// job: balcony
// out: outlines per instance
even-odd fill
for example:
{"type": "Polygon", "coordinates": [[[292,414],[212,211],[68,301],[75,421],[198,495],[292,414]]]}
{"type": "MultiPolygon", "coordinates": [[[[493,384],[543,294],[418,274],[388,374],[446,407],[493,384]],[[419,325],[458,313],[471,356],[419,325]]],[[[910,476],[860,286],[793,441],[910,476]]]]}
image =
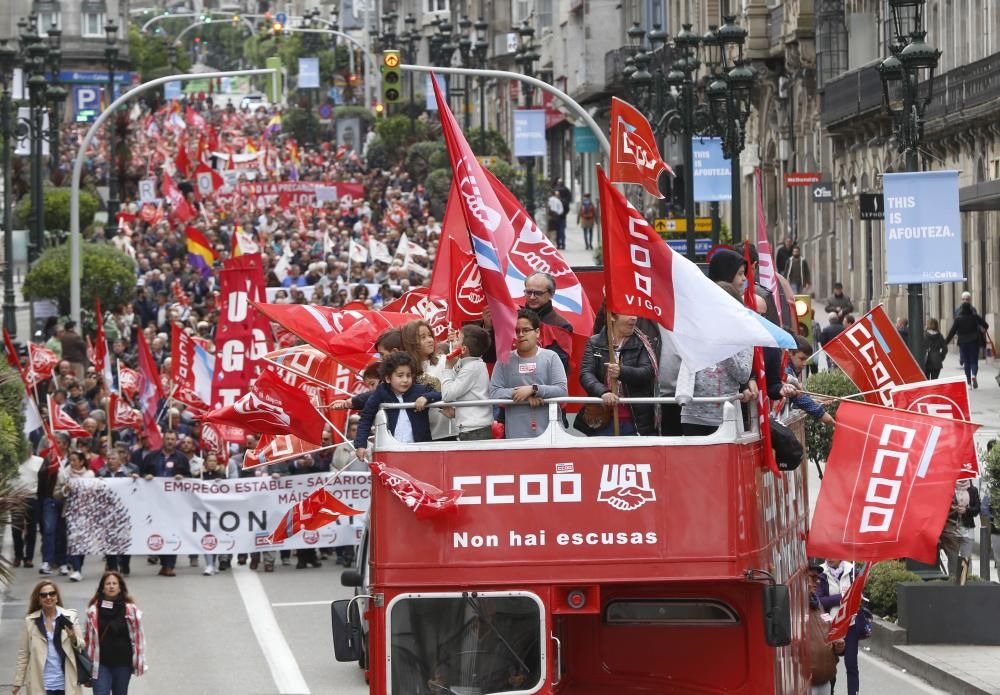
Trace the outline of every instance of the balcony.
{"type": "Polygon", "coordinates": [[[618,90],[624,89],[623,73],[626,59],[632,56],[636,53],[636,48],[632,46],[624,46],[608,51],[605,55],[605,89],[612,92],[618,90]]]}
{"type": "MultiPolygon", "coordinates": [[[[934,97],[927,109],[925,118],[929,128],[933,129],[935,120],[967,114],[974,109],[993,106],[995,109],[1000,102],[1000,52],[983,59],[954,69],[935,78],[935,90],[934,97]]],[[[852,119],[873,115],[882,109],[882,88],[876,62],[858,70],[846,73],[827,83],[822,93],[821,122],[824,128],[835,130],[852,119]]],[[[921,84],[921,93],[925,95],[929,85],[925,82],[921,84]]]]}
{"type": "Polygon", "coordinates": [[[877,68],[877,63],[872,63],[854,71],[849,72],[827,82],[822,92],[821,103],[821,123],[824,128],[834,129],[845,122],[858,117],[873,115],[881,109],[883,101],[881,80],[877,68]]]}

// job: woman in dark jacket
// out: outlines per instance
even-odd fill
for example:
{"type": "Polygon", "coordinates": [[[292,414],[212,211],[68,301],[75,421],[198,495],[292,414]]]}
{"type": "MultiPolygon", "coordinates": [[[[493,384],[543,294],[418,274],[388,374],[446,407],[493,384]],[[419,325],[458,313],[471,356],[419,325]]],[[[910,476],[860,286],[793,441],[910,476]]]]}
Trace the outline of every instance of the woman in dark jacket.
{"type": "Polygon", "coordinates": [[[977,377],[978,371],[979,351],[984,331],[989,328],[988,324],[982,319],[968,303],[963,303],[945,341],[948,344],[957,335],[957,341],[966,376],[967,384],[971,384],[974,388],[978,388],[978,382],[977,377]]]}
{"type": "MultiPolygon", "coordinates": [[[[656,405],[622,405],[617,402],[619,397],[653,397],[657,378],[656,353],[645,335],[636,329],[636,316],[612,314],[612,341],[616,354],[616,364],[611,364],[607,328],[602,328],[600,332],[589,339],[580,369],[580,383],[590,396],[602,398],[608,408],[618,408],[619,415],[620,435],[654,435],[657,431],[656,405]],[[617,379],[616,392],[610,388],[611,378],[617,379]]],[[[578,413],[575,427],[589,436],[613,434],[613,418],[603,427],[588,426],[585,412],[578,413]]]]}

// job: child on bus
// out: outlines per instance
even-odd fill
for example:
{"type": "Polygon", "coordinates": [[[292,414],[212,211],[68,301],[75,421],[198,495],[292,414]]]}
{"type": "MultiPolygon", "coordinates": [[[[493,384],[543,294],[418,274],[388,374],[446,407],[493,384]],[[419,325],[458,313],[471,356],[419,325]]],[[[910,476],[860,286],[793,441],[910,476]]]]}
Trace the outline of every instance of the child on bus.
{"type": "MultiPolygon", "coordinates": [[[[801,380],[803,372],[813,353],[812,345],[802,336],[796,336],[796,348],[789,351],[789,360],[786,370],[786,374],[797,383],[801,380]]],[[[809,415],[824,424],[831,426],[835,424],[834,418],[828,413],[822,405],[809,396],[802,393],[788,398],[794,406],[805,411],[809,415]]]]}
{"type": "Polygon", "coordinates": [[[428,413],[425,406],[442,399],[440,393],[413,381],[417,366],[412,356],[405,352],[394,352],[383,359],[381,371],[382,382],[370,395],[359,420],[357,436],[354,441],[357,457],[362,460],[366,458],[369,437],[374,419],[381,405],[385,403],[414,403],[414,409],[387,409],[388,429],[399,442],[426,442],[432,440],[428,413]]]}
{"type": "MultiPolygon", "coordinates": [[[[491,340],[488,332],[480,326],[469,324],[462,327],[455,339],[453,352],[447,357],[442,375],[442,397],[448,402],[485,400],[489,398],[490,377],[482,357],[489,348],[491,340]]],[[[456,408],[455,421],[459,430],[458,441],[488,440],[492,438],[492,406],[470,406],[456,408]]]]}

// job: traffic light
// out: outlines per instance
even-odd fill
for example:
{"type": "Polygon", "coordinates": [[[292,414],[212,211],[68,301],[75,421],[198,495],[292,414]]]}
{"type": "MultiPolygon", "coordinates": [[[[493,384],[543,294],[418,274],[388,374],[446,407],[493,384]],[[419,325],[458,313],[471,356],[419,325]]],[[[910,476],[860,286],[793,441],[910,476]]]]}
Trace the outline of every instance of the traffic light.
{"type": "Polygon", "coordinates": [[[400,102],[402,97],[401,90],[401,71],[400,67],[401,59],[399,50],[387,50],[383,52],[382,73],[383,101],[387,104],[400,102]]]}
{"type": "Polygon", "coordinates": [[[381,115],[384,111],[384,105],[380,103],[376,103],[374,107],[376,114],[381,115]]]}
{"type": "Polygon", "coordinates": [[[813,329],[814,319],[812,304],[812,299],[810,295],[794,295],[794,302],[795,310],[798,323],[798,334],[804,338],[812,345],[814,341],[813,329]]]}
{"type": "Polygon", "coordinates": [[[276,35],[280,35],[284,28],[283,24],[279,22],[274,22],[272,28],[272,32],[276,35]]]}

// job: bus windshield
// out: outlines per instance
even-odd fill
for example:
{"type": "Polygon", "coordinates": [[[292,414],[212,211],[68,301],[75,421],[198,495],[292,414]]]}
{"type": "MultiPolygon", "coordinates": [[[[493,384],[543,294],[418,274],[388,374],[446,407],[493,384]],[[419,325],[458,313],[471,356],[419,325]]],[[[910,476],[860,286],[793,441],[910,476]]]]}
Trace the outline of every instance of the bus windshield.
{"type": "Polygon", "coordinates": [[[532,692],[541,684],[542,672],[541,610],[537,599],[527,596],[500,596],[450,595],[446,597],[423,596],[399,598],[390,609],[391,693],[417,692],[465,695],[485,695],[496,693],[532,692]],[[426,684],[426,689],[414,690],[416,683],[426,684]]]}

